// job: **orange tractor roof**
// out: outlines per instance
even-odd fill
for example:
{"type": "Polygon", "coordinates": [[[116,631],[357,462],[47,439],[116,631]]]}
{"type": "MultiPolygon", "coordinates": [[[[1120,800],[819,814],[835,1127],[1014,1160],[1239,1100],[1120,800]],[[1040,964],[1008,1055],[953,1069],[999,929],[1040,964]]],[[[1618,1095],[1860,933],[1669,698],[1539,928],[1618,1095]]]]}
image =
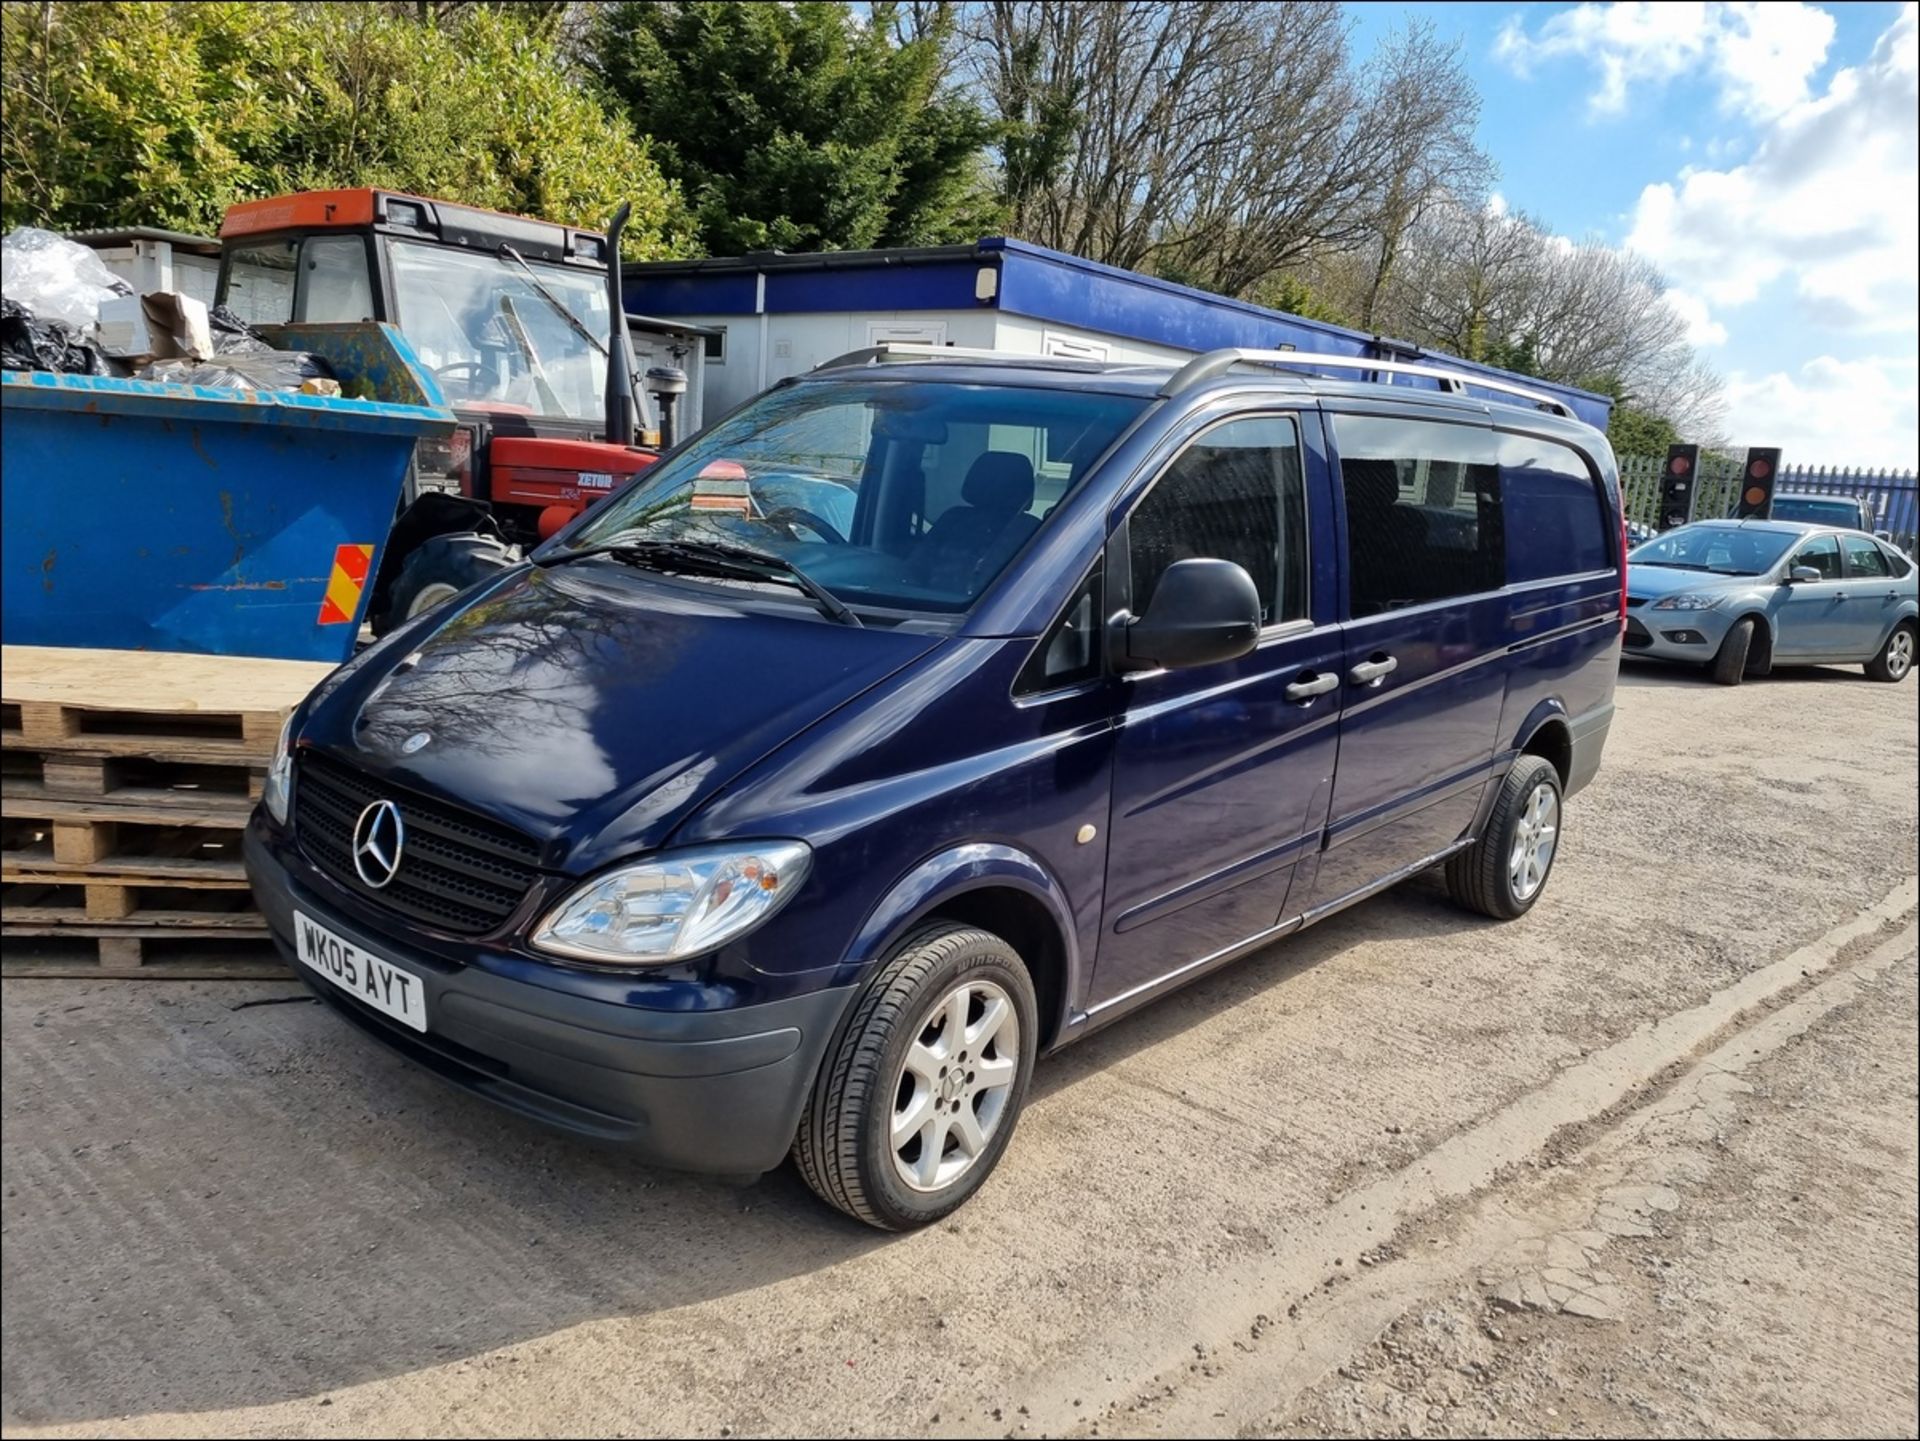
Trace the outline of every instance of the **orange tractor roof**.
{"type": "Polygon", "coordinates": [[[370,188],[296,193],[236,204],[227,210],[220,228],[221,238],[289,229],[362,226],[373,221],[375,192],[370,188]]]}
{"type": "Polygon", "coordinates": [[[292,193],[233,205],[225,212],[219,233],[222,238],[292,229],[347,228],[371,224],[377,216],[379,198],[390,198],[476,214],[498,216],[526,224],[549,225],[557,230],[575,228],[540,219],[403,192],[366,188],[292,193]]]}

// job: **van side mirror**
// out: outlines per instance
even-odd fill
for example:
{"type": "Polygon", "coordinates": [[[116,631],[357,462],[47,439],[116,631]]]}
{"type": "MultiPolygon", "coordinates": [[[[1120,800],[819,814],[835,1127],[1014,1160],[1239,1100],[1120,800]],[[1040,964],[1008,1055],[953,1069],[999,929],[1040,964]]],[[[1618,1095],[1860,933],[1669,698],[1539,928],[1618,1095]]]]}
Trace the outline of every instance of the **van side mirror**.
{"type": "Polygon", "coordinates": [[[1261,624],[1259,595],[1250,574],[1240,565],[1218,558],[1195,558],[1173,562],[1161,576],[1144,616],[1118,618],[1117,667],[1126,671],[1192,667],[1236,658],[1250,652],[1257,643],[1261,624]]]}
{"type": "Polygon", "coordinates": [[[1801,565],[1792,567],[1787,578],[1789,584],[1802,583],[1816,583],[1823,579],[1822,573],[1817,569],[1810,566],[1801,565]]]}

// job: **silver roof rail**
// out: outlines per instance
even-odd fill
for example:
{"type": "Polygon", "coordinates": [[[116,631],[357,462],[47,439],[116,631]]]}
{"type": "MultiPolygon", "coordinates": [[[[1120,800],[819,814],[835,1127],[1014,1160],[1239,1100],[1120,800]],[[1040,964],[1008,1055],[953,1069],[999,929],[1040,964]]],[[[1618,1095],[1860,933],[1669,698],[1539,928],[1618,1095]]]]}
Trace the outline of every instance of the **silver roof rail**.
{"type": "Polygon", "coordinates": [[[1057,359],[1073,359],[1038,356],[988,349],[960,347],[927,342],[885,341],[871,346],[851,351],[820,363],[812,368],[818,370],[850,366],[886,363],[890,360],[925,360],[929,359],[988,360],[1031,363],[1057,359]]]}
{"type": "Polygon", "coordinates": [[[1170,397],[1222,375],[1242,364],[1328,368],[1416,376],[1437,380],[1448,393],[1464,394],[1468,385],[1518,398],[1571,420],[1577,418],[1569,405],[1551,396],[1506,381],[1433,365],[1307,352],[1229,348],[1207,352],[1186,363],[1170,379],[1161,394],[1170,397]]]}

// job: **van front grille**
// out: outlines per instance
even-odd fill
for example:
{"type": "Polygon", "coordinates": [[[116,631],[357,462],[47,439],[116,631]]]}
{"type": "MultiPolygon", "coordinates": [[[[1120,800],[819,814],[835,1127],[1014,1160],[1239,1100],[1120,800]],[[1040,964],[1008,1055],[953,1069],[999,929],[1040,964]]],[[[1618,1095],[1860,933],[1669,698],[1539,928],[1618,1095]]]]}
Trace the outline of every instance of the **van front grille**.
{"type": "Polygon", "coordinates": [[[375,780],[332,758],[309,751],[299,755],[294,790],[294,831],[298,843],[313,863],[344,887],[377,906],[448,932],[474,934],[494,929],[512,913],[537,878],[538,843],[512,829],[375,780]],[[363,881],[352,859],[355,826],[368,805],[390,799],[399,809],[406,833],[399,864],[390,883],[377,889],[363,881]]]}

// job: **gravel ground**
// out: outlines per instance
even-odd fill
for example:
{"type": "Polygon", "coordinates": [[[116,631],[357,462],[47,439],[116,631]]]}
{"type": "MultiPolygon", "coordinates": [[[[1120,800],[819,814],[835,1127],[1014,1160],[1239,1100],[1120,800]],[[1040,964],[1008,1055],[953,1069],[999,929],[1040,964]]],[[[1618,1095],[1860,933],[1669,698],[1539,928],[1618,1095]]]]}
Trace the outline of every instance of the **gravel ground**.
{"type": "Polygon", "coordinates": [[[1828,1017],[1737,1078],[1716,1069],[1704,1096],[1627,1143],[1613,1165],[1582,1166],[1525,1196],[1527,1224],[1514,1225],[1521,1186],[1503,1200],[1514,1242],[1467,1285],[1421,1296],[1320,1383],[1249,1435],[1913,1436],[1916,1432],[1917,1174],[1916,970],[1910,929],[1893,949],[1894,964],[1828,1017]]]}
{"type": "MultiPolygon", "coordinates": [[[[825,1211],[788,1170],[743,1189],[648,1170],[501,1116],[362,1042],[312,1003],[236,1006],[298,995],[289,984],[11,980],[4,987],[4,1424],[11,1434],[863,1434],[1151,1430],[1139,1396],[1233,1389],[1206,1429],[1312,1429],[1342,1403],[1338,1373],[1398,1317],[1424,1316],[1400,1258],[1418,1229],[1524,1189],[1567,1147],[1547,1139],[1646,1096],[1742,1006],[1874,944],[1913,906],[1920,690],[1825,669],[1722,689],[1673,672],[1629,668],[1602,777],[1570,806],[1565,845],[1546,897],[1524,922],[1502,926],[1459,913],[1423,877],[1205,980],[1047,1063],[1001,1174],[948,1225],[891,1239],[825,1211]],[[1362,1269],[1386,1286],[1365,1318],[1315,1309],[1362,1269]]],[[[1715,1172],[1724,1188],[1661,1217],[1648,1246],[1677,1246],[1656,1291],[1609,1299],[1662,1325],[1607,1362],[1666,1417],[1643,1428],[1854,1430],[1815,1405],[1822,1388],[1857,1387],[1865,1350],[1805,1338],[1865,1322],[1811,1288],[1806,1331],[1750,1325],[1724,1278],[1794,1236],[1809,1276],[1843,1277],[1873,1259],[1913,1275],[1912,996],[1894,969],[1875,985],[1904,1027],[1907,1069],[1837,1066],[1818,1109],[1753,1108],[1756,1149],[1715,1172]],[[1877,1172],[1804,1176],[1807,1126],[1892,1148],[1877,1172]],[[1762,1367],[1781,1377],[1768,1412],[1731,1409],[1762,1367]],[[1667,1369],[1697,1366],[1697,1398],[1667,1369]],[[1746,1325],[1743,1351],[1712,1339],[1746,1325]]],[[[1497,1277],[1419,1275],[1475,1335],[1497,1277]]],[[[1913,1292],[1891,1284],[1871,1303],[1903,1318],[1906,1351],[1889,1362],[1911,1434],[1913,1292]]],[[[1515,1432],[1549,1428],[1571,1414],[1543,1381],[1501,1411],[1515,1432]]],[[[1567,1315],[1521,1310],[1512,1325],[1572,1336],[1567,1315]]],[[[1585,1412],[1590,1429],[1629,1429],[1628,1410],[1585,1412]]]]}

